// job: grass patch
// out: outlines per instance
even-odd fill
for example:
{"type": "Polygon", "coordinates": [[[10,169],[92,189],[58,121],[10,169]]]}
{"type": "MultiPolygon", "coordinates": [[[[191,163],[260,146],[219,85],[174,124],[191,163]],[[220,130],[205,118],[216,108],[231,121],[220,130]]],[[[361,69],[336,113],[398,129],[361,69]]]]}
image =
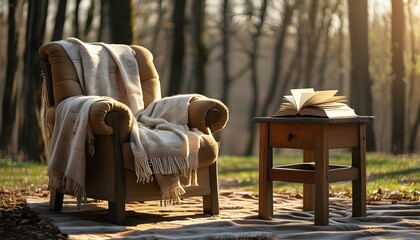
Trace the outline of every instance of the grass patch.
{"type": "Polygon", "coordinates": [[[16,162],[8,160],[0,160],[0,189],[17,190],[35,190],[39,188],[45,187],[46,184],[48,184],[47,167],[46,163],[27,162],[19,161],[16,162]]]}

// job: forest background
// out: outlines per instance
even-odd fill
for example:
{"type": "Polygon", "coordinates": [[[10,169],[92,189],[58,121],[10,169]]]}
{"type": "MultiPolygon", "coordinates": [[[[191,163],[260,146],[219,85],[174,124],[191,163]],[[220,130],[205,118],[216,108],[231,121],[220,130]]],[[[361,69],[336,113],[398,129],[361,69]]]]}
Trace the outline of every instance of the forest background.
{"type": "Polygon", "coordinates": [[[317,90],[338,89],[340,95],[349,96],[349,104],[360,115],[375,115],[374,125],[368,128],[367,139],[367,150],[395,154],[420,152],[419,132],[420,118],[420,3],[416,0],[172,0],[0,0],[0,97],[1,101],[0,120],[0,157],[40,161],[45,160],[41,130],[41,72],[37,49],[45,42],[75,37],[87,42],[94,41],[142,45],[153,52],[155,64],[160,75],[163,95],[195,92],[219,99],[230,108],[230,120],[225,129],[217,136],[221,141],[221,155],[252,155],[258,152],[258,130],[252,120],[256,116],[271,116],[279,106],[283,95],[288,94],[291,88],[313,87],[317,90]]]}

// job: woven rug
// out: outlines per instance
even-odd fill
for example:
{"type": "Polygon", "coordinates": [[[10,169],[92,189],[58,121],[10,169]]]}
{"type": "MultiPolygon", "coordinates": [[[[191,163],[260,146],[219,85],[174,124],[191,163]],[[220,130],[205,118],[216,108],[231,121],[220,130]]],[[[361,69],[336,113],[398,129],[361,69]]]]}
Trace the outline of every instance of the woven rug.
{"type": "Polygon", "coordinates": [[[52,220],[63,233],[68,234],[70,239],[181,239],[303,239],[420,239],[420,202],[393,202],[389,201],[375,202],[367,206],[367,217],[351,218],[351,198],[330,198],[330,221],[328,226],[314,226],[314,211],[302,211],[302,200],[284,195],[274,195],[274,218],[270,220],[258,220],[258,197],[250,192],[221,191],[220,196],[220,214],[216,216],[210,216],[202,213],[202,201],[201,197],[184,199],[180,205],[160,206],[160,202],[132,203],[126,204],[127,218],[127,225],[121,226],[108,223],[107,212],[107,202],[100,202],[92,200],[77,209],[76,200],[65,196],[63,210],[59,213],[48,211],[48,198],[31,197],[26,200],[28,204],[40,217],[52,220]]]}

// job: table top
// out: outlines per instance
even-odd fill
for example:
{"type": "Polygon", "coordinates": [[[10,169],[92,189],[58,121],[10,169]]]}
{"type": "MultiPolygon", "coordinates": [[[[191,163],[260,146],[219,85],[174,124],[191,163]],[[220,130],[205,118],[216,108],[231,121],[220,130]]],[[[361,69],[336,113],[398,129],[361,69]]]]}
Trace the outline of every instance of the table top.
{"type": "Polygon", "coordinates": [[[348,118],[339,118],[333,119],[321,117],[303,117],[297,116],[283,117],[279,117],[275,116],[277,117],[254,117],[253,122],[256,123],[372,123],[374,120],[374,116],[360,116],[348,118]]]}

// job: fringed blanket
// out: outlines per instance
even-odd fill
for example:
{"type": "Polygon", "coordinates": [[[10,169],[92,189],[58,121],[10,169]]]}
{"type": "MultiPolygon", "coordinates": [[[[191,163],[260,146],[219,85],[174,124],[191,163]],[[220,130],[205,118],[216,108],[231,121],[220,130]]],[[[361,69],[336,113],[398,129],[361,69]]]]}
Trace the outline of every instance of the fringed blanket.
{"type": "MultiPolygon", "coordinates": [[[[89,130],[87,118],[91,104],[99,100],[101,95],[109,96],[126,104],[136,116],[138,125],[134,124],[131,134],[131,144],[135,162],[135,166],[138,182],[148,182],[152,180],[154,175],[161,189],[162,199],[178,202],[179,196],[185,192],[179,181],[180,176],[186,177],[188,184],[197,185],[196,172],[198,165],[198,151],[201,131],[188,129],[188,104],[194,98],[205,98],[204,96],[195,94],[168,97],[152,103],[144,110],[141,86],[134,52],[129,46],[99,43],[87,44],[75,38],[71,38],[66,41],[59,41],[74,64],[82,87],[85,94],[94,96],[79,101],[74,98],[61,102],[57,107],[56,120],[56,126],[61,122],[70,119],[65,117],[67,109],[73,109],[71,113],[75,113],[75,108],[79,107],[78,117],[84,119],[83,124],[78,125],[77,137],[73,137],[67,131],[68,138],[62,140],[63,133],[53,135],[52,143],[56,142],[50,151],[49,166],[50,188],[63,189],[81,199],[84,195],[84,161],[86,141],[90,142],[94,139],[92,134],[87,134],[89,130]],[[65,158],[53,153],[62,151],[61,146],[72,146],[66,154],[65,158]],[[112,68],[118,68],[119,71],[111,71],[115,74],[119,72],[121,76],[109,76],[112,68]],[[124,84],[119,84],[109,79],[122,79],[124,84]],[[66,145],[60,145],[64,142],[72,142],[66,145]],[[73,187],[65,187],[69,184],[73,187]]],[[[63,132],[73,128],[63,128],[63,132]]],[[[64,124],[72,124],[72,121],[64,124]]]]}
{"type": "Polygon", "coordinates": [[[179,196],[185,192],[179,181],[179,176],[187,178],[187,185],[197,185],[197,179],[196,172],[198,165],[198,153],[200,137],[203,133],[196,129],[189,129],[188,125],[188,106],[190,101],[195,98],[205,98],[204,96],[196,94],[189,94],[187,95],[179,95],[168,97],[152,103],[142,112],[137,116],[138,124],[132,130],[132,148],[135,159],[135,167],[139,182],[149,182],[154,174],[160,186],[163,199],[179,202],[179,196]]]}
{"type": "Polygon", "coordinates": [[[57,106],[56,113],[56,118],[54,127],[49,155],[48,167],[49,179],[49,187],[67,193],[74,195],[78,200],[78,204],[85,196],[85,170],[86,148],[91,156],[95,153],[93,144],[94,138],[93,132],[88,123],[90,105],[98,101],[109,101],[110,99],[105,97],[89,96],[76,96],[67,98],[57,106]]]}

